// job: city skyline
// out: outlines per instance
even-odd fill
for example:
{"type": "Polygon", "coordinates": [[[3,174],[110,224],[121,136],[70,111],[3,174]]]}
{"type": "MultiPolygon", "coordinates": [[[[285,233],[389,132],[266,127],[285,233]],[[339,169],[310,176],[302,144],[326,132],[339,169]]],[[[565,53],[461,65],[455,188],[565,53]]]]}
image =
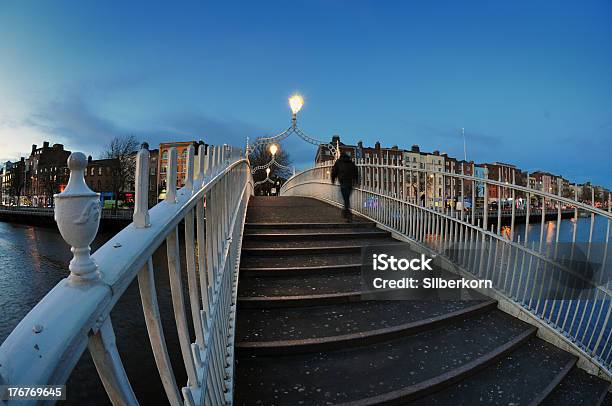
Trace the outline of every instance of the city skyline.
{"type": "MultiPolygon", "coordinates": [[[[605,90],[612,88],[608,71],[612,70],[611,26],[612,7],[605,1],[593,1],[574,5],[553,2],[500,4],[474,2],[464,6],[445,2],[445,7],[391,3],[379,8],[372,2],[252,5],[186,4],[172,9],[149,4],[117,6],[22,3],[6,3],[0,6],[0,50],[6,58],[0,69],[0,160],[14,160],[44,139],[65,144],[67,149],[88,151],[94,155],[114,136],[132,134],[155,145],[165,141],[200,139],[212,144],[227,142],[242,147],[247,136],[272,135],[289,125],[290,115],[286,97],[299,90],[307,101],[300,115],[300,127],[318,139],[328,140],[336,133],[347,143],[398,145],[406,149],[417,143],[425,150],[439,150],[461,159],[464,155],[460,127],[466,127],[467,160],[509,162],[526,171],[545,170],[579,183],[589,181],[610,188],[608,155],[612,144],[612,96],[605,90]]],[[[311,163],[317,148],[291,136],[284,144],[299,169],[311,163]]]]}

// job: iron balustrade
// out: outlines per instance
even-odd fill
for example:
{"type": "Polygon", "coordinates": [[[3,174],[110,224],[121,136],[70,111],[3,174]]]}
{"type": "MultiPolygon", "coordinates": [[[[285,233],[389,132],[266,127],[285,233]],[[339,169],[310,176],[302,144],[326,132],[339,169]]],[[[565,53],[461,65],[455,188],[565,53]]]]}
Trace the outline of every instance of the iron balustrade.
{"type": "MultiPolygon", "coordinates": [[[[110,312],[132,281],[137,277],[148,334],[157,368],[170,405],[231,404],[233,380],[233,352],[237,283],[243,229],[248,201],[253,189],[250,167],[245,151],[224,145],[206,149],[200,145],[196,174],[194,146],[189,147],[185,186],[176,191],[177,169],[177,151],[171,147],[169,154],[167,191],[165,200],[148,210],[148,150],[142,149],[137,153],[135,205],[132,222],[89,257],[89,247],[81,248],[82,236],[67,234],[66,230],[82,225],[96,233],[100,215],[97,194],[76,184],[82,180],[83,153],[73,153],[69,159],[71,171],[70,193],[56,196],[56,219],[63,236],[72,245],[75,256],[70,265],[70,276],[57,284],[21,321],[0,347],[0,384],[22,386],[65,383],[83,352],[88,349],[110,400],[116,405],[138,405],[117,349],[110,312]],[[153,254],[165,241],[172,301],[182,358],[188,378],[184,386],[178,387],[172,368],[161,322],[154,277],[153,254]],[[71,214],[63,211],[62,206],[74,202],[77,206],[82,198],[90,198],[95,204],[83,208],[83,217],[71,222],[71,214]],[[181,261],[186,264],[188,298],[183,297],[181,261]],[[179,225],[184,222],[185,256],[179,248],[179,225]],[[195,343],[190,339],[189,324],[194,325],[195,343]],[[186,311],[185,300],[189,300],[190,315],[186,311]],[[91,258],[94,267],[86,267],[91,258]]],[[[85,229],[75,229],[79,235],[85,229]]]]}
{"type": "MultiPolygon", "coordinates": [[[[571,350],[589,362],[593,370],[610,380],[612,369],[612,295],[605,270],[610,268],[606,263],[612,216],[608,194],[607,211],[569,198],[561,196],[561,188],[554,194],[507,182],[460,174],[412,168],[403,165],[399,159],[373,159],[356,159],[360,178],[351,197],[352,210],[371,219],[383,227],[449,261],[456,271],[473,278],[484,278],[493,280],[495,294],[527,313],[571,350]],[[580,284],[586,276],[576,272],[555,250],[559,242],[562,214],[573,211],[571,247],[582,245],[587,261],[594,260],[595,250],[590,248],[595,240],[602,245],[596,263],[596,279],[586,293],[567,298],[577,280],[580,284]],[[544,240],[546,214],[555,216],[557,227],[550,245],[544,240]],[[578,216],[591,218],[585,231],[588,238],[577,240],[578,216]],[[540,217],[540,238],[529,238],[530,220],[534,215],[540,217]],[[502,227],[502,205],[505,201],[511,201],[509,226],[502,227]],[[524,217],[525,228],[522,239],[515,231],[519,214],[524,217]],[[495,187],[497,207],[491,210],[489,191],[495,187]],[[559,291],[562,295],[552,298],[547,296],[546,291],[559,291]],[[519,195],[525,198],[520,213],[517,208],[519,195]],[[596,220],[607,225],[595,230],[596,220]],[[537,201],[543,209],[534,209],[532,201],[537,201]],[[462,205],[447,204],[453,198],[462,205]],[[489,222],[492,212],[494,221],[489,222]]],[[[329,161],[293,175],[281,188],[280,195],[313,197],[340,206],[342,201],[339,186],[331,183],[330,178],[333,162],[329,161]]]]}

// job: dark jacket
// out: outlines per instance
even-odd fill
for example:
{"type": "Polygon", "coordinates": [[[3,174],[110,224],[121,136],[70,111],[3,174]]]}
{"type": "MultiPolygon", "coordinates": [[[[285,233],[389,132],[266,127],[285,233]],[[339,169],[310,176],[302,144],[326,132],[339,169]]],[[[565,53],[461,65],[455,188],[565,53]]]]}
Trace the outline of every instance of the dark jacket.
{"type": "Polygon", "coordinates": [[[348,155],[342,155],[335,163],[332,169],[331,176],[332,183],[335,183],[335,180],[338,179],[341,185],[352,185],[358,181],[358,171],[357,167],[348,155]]]}

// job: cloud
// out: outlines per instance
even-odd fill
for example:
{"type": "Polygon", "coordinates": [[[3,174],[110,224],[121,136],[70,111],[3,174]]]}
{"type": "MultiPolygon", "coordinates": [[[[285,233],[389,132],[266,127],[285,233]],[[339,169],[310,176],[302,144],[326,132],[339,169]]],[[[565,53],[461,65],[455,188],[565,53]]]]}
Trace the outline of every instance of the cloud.
{"type": "Polygon", "coordinates": [[[81,145],[96,144],[111,138],[122,133],[121,129],[109,119],[101,117],[95,113],[85,101],[79,96],[73,96],[71,97],[49,103],[32,114],[26,119],[24,124],[29,126],[36,127],[48,134],[58,136],[62,138],[68,143],[81,145]]]}
{"type": "Polygon", "coordinates": [[[49,137],[51,141],[64,143],[67,149],[83,151],[88,154],[96,155],[113,137],[129,134],[134,135],[140,140],[149,142],[152,147],[162,142],[193,140],[203,140],[210,144],[229,144],[241,147],[245,145],[247,135],[252,139],[266,132],[258,126],[232,118],[215,118],[198,111],[174,113],[152,118],[149,125],[142,127],[120,124],[111,117],[102,116],[84,98],[80,93],[70,92],[62,98],[36,107],[32,113],[20,122],[19,126],[30,128],[49,137]]]}
{"type": "Polygon", "coordinates": [[[156,142],[166,142],[171,141],[177,137],[184,137],[197,140],[201,139],[210,144],[229,144],[237,146],[245,146],[247,136],[253,139],[264,132],[260,127],[234,118],[218,118],[212,117],[204,113],[195,111],[172,114],[168,114],[160,119],[156,120],[155,130],[140,130],[136,131],[136,135],[142,138],[149,138],[156,142]]]}

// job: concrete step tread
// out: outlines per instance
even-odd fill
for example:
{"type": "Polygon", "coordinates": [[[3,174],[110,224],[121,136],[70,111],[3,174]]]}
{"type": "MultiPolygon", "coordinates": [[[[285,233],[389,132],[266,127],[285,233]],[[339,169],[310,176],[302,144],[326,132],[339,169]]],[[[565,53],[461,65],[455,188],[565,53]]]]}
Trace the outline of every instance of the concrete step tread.
{"type": "Polygon", "coordinates": [[[417,301],[362,302],[343,304],[332,306],[318,306],[328,308],[346,308],[348,304],[354,307],[343,315],[333,311],[321,315],[314,306],[312,313],[320,316],[323,321],[317,324],[313,319],[308,325],[300,325],[296,328],[291,321],[299,321],[299,318],[286,318],[290,325],[273,326],[274,316],[280,317],[273,310],[279,310],[284,313],[288,313],[286,309],[273,309],[265,319],[255,317],[256,321],[263,321],[269,327],[257,330],[257,326],[249,325],[239,325],[236,350],[242,353],[253,354],[284,354],[326,351],[354,346],[365,346],[432,329],[463,318],[471,317],[480,312],[491,311],[496,308],[495,300],[475,301],[440,302],[433,301],[421,302],[425,310],[407,306],[406,303],[417,301]],[[292,333],[291,335],[283,334],[277,338],[269,334],[271,331],[292,333]],[[351,313],[356,307],[362,310],[351,313]],[[242,332],[247,332],[245,336],[241,337],[242,332]],[[437,311],[432,308],[437,307],[437,311]]]}
{"type": "Polygon", "coordinates": [[[338,253],[320,254],[315,256],[309,255],[282,255],[282,254],[270,256],[251,256],[247,255],[242,257],[241,262],[241,269],[272,268],[284,269],[293,268],[303,268],[323,266],[328,266],[353,264],[361,264],[361,252],[348,253],[338,253]]]}
{"type": "Polygon", "coordinates": [[[388,236],[382,236],[382,238],[375,238],[367,237],[363,238],[339,239],[332,239],[322,236],[314,240],[304,240],[300,239],[294,240],[282,240],[282,239],[271,241],[254,238],[243,241],[242,248],[243,252],[250,253],[255,250],[277,250],[287,248],[307,250],[310,249],[329,249],[337,247],[357,247],[357,249],[367,246],[375,246],[389,244],[399,244],[400,242],[388,236]]]}
{"type": "Polygon", "coordinates": [[[332,273],[328,274],[292,275],[287,276],[270,278],[271,277],[241,277],[238,286],[238,297],[263,297],[286,296],[299,296],[351,292],[360,290],[361,280],[361,275],[358,273],[332,273]]]}
{"type": "MultiPolygon", "coordinates": [[[[259,197],[253,197],[249,203],[246,220],[249,223],[341,223],[345,221],[342,215],[342,211],[336,207],[315,199],[297,197],[291,198],[284,197],[278,198],[275,202],[261,200],[259,197]]],[[[362,217],[358,216],[354,216],[354,222],[364,222],[369,221],[362,217]]]]}
{"type": "Polygon", "coordinates": [[[571,369],[576,361],[576,357],[534,336],[520,347],[500,359],[495,363],[468,378],[457,383],[445,389],[421,399],[415,404],[424,405],[472,404],[476,403],[499,404],[539,404],[571,369]]]}
{"type": "Polygon", "coordinates": [[[326,222],[286,222],[282,223],[274,222],[245,222],[245,229],[249,232],[256,231],[279,230],[303,231],[318,230],[332,230],[371,229],[376,229],[376,224],[370,221],[348,222],[346,220],[340,221],[336,219],[335,220],[326,222]]]}
{"type": "Polygon", "coordinates": [[[390,233],[386,231],[372,228],[334,229],[313,229],[291,230],[273,229],[275,230],[257,230],[254,232],[249,231],[245,232],[243,236],[245,241],[264,239],[268,240],[287,239],[300,239],[304,241],[315,238],[333,239],[346,238],[370,238],[374,237],[379,238],[386,237],[390,237],[390,233]]]}
{"type": "Polygon", "coordinates": [[[596,406],[602,404],[610,386],[610,382],[604,380],[596,376],[590,374],[575,366],[570,372],[560,383],[546,400],[543,404],[550,406],[561,406],[565,405],[570,406],[596,406]]]}
{"type": "Polygon", "coordinates": [[[238,297],[238,303],[239,309],[251,308],[302,307],[330,305],[361,301],[362,291],[348,291],[350,292],[330,293],[307,295],[277,296],[270,296],[238,297]]]}
{"type": "Polygon", "coordinates": [[[245,309],[237,320],[236,340],[238,344],[248,342],[260,342],[286,340],[299,340],[335,336],[354,333],[359,333],[396,326],[416,321],[428,319],[485,303],[496,303],[492,301],[446,301],[432,300],[428,301],[412,300],[403,301],[369,301],[349,303],[330,306],[321,306],[301,308],[245,309]]]}
{"type": "Polygon", "coordinates": [[[458,370],[472,362],[479,364],[479,359],[486,360],[490,354],[497,354],[497,350],[510,343],[514,346],[535,332],[534,328],[497,310],[445,325],[440,328],[368,346],[305,354],[278,356],[237,356],[236,361],[236,381],[235,404],[298,404],[304,402],[311,404],[324,404],[356,401],[398,391],[423,390],[418,386],[449,371],[458,370]]]}

